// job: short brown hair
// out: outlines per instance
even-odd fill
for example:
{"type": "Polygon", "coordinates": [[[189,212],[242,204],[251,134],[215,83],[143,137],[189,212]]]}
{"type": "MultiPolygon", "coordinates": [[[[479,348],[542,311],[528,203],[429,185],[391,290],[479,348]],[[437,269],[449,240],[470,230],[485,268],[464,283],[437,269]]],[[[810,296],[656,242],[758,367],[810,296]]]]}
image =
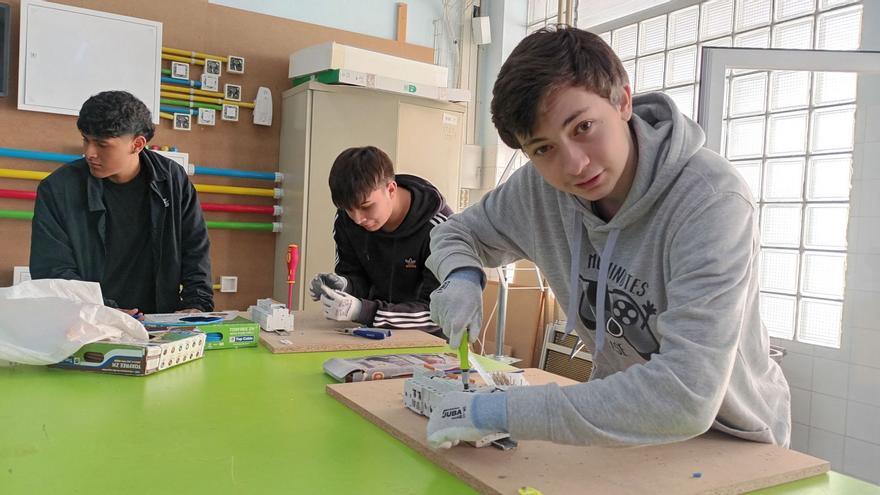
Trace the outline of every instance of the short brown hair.
{"type": "Polygon", "coordinates": [[[597,35],[580,29],[562,26],[543,28],[524,38],[514,49],[502,66],[494,85],[491,107],[492,120],[504,143],[515,150],[521,148],[518,136],[529,136],[533,131],[540,105],[547,95],[558,89],[571,86],[582,87],[608,100],[613,104],[618,104],[622,88],[629,83],[627,74],[619,59],[610,47],[597,35]]]}
{"type": "Polygon", "coordinates": [[[387,154],[378,148],[371,146],[346,149],[338,155],[333,164],[329,176],[329,184],[332,201],[337,208],[345,210],[353,209],[361,205],[374,190],[386,185],[395,178],[393,163],[387,154]]]}

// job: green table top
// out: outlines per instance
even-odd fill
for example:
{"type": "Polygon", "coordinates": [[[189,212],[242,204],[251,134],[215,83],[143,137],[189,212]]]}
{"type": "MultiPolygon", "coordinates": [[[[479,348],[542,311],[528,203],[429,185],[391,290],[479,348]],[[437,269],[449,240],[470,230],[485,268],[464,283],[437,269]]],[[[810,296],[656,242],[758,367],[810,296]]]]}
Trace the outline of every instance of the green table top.
{"type": "MultiPolygon", "coordinates": [[[[182,493],[367,493],[458,494],[475,493],[471,488],[326,394],[323,387],[333,381],[322,372],[322,363],[328,358],[399,352],[438,352],[441,348],[274,355],[261,348],[209,351],[203,359],[145,377],[133,377],[25,366],[0,369],[0,494],[77,493],[123,492],[127,494],[182,493]]],[[[834,472],[759,492],[763,494],[880,494],[880,488],[834,472]]]]}

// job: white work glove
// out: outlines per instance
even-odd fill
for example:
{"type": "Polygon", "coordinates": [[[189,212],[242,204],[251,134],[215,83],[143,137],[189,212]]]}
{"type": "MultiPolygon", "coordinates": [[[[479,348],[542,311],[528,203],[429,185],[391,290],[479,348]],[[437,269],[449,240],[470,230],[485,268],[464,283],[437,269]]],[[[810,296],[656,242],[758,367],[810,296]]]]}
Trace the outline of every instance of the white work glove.
{"type": "MultiPolygon", "coordinates": [[[[476,441],[487,435],[500,432],[500,430],[478,428],[474,423],[474,398],[485,393],[477,392],[448,392],[443,396],[439,407],[434,408],[429,420],[427,428],[427,437],[429,445],[434,448],[450,448],[456,445],[461,441],[476,441]]],[[[506,398],[500,395],[492,399],[498,399],[502,407],[506,408],[506,398]]],[[[506,416],[503,421],[506,423],[506,416]]]]}
{"type": "Polygon", "coordinates": [[[473,344],[478,338],[481,330],[482,310],[482,290],[479,284],[466,279],[450,277],[446,279],[430,296],[430,303],[431,319],[442,328],[443,333],[449,338],[449,346],[454,349],[458,348],[461,342],[464,331],[468,331],[469,342],[473,344]]]}
{"type": "Polygon", "coordinates": [[[310,295],[313,301],[318,301],[323,294],[322,287],[327,287],[334,290],[344,291],[348,284],[348,280],[343,277],[334,273],[318,273],[312,278],[309,288],[310,295]]]}
{"type": "Polygon", "coordinates": [[[361,311],[362,303],[360,299],[344,292],[340,290],[335,290],[324,287],[323,294],[320,299],[323,307],[323,313],[326,319],[340,321],[353,321],[361,311]]]}

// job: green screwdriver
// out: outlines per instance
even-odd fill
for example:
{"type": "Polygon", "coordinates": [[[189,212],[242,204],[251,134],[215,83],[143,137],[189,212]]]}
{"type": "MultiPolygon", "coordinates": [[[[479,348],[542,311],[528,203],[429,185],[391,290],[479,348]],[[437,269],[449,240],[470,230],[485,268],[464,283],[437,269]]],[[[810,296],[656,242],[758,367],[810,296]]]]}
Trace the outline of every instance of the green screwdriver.
{"type": "Polygon", "coordinates": [[[468,333],[466,329],[463,334],[461,342],[459,346],[459,353],[460,367],[464,391],[469,391],[469,354],[468,356],[469,348],[468,333]]]}

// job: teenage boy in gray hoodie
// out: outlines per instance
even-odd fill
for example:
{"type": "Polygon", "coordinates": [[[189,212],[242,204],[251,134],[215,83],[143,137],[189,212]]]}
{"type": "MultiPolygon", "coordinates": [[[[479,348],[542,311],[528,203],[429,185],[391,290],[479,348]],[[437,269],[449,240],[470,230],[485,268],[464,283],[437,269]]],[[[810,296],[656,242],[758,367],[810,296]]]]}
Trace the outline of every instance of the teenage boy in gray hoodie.
{"type": "Polygon", "coordinates": [[[590,382],[561,387],[554,384],[514,388],[505,393],[453,393],[446,396],[429,421],[427,435],[431,445],[446,447],[496,431],[509,432],[515,440],[539,439],[562,443],[601,446],[627,446],[681,441],[714,429],[745,439],[788,446],[790,434],[790,390],[779,366],[769,358],[769,340],[759,314],[757,213],[747,185],[724,158],[703,147],[704,134],[697,124],[682,115],[666,95],[655,93],[632,98],[626,71],[609,46],[596,35],[571,27],[534,32],[517,46],[502,67],[494,87],[491,113],[500,137],[510,147],[522,150],[532,161],[475,205],[433,229],[428,267],[444,282],[432,295],[430,312],[456,349],[465,332],[473,342],[481,329],[483,266],[495,267],[523,258],[540,266],[566,311],[568,324],[593,352],[594,366],[590,382]]]}

